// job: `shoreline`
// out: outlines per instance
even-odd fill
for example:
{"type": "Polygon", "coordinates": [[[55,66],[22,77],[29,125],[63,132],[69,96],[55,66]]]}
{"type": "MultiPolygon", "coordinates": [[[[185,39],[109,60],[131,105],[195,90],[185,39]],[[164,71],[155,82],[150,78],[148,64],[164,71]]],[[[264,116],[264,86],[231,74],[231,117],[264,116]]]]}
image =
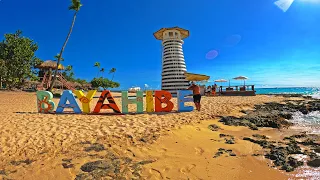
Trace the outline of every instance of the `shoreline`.
{"type": "MultiPolygon", "coordinates": [[[[185,132],[185,127],[193,127],[200,126],[203,132],[217,135],[226,131],[230,134],[235,133],[234,136],[237,143],[228,145],[233,150],[239,159],[244,152],[237,146],[249,145],[259,149],[259,145],[241,139],[239,135],[253,131],[247,127],[239,126],[227,126],[217,122],[224,130],[214,132],[209,130],[204,124],[213,122],[219,116],[228,116],[233,115],[237,117],[243,116],[245,111],[252,109],[255,104],[262,104],[268,102],[280,102],[286,100],[306,100],[301,98],[268,97],[261,95],[254,97],[205,97],[202,102],[206,103],[202,112],[181,113],[177,114],[149,115],[148,114],[105,117],[106,116],[50,115],[36,114],[35,93],[23,93],[21,94],[0,92],[0,105],[9,106],[1,109],[0,113],[7,119],[1,121],[11,123],[2,125],[2,132],[1,145],[9,145],[9,148],[3,147],[0,153],[1,158],[9,156],[13,158],[0,161],[0,176],[15,178],[23,177],[27,179],[40,179],[57,176],[61,179],[83,179],[96,173],[102,175],[106,173],[101,166],[113,164],[116,171],[118,167],[124,177],[150,177],[150,169],[163,164],[163,159],[171,160],[163,151],[165,157],[151,157],[152,153],[159,152],[156,147],[161,142],[168,143],[171,138],[180,131],[185,132]],[[20,114],[16,113],[20,108],[31,114],[20,114]],[[21,135],[28,136],[20,142],[15,136],[19,137],[21,135]],[[129,166],[126,171],[122,167],[126,162],[129,166]],[[26,102],[32,102],[32,107],[25,106],[26,102]],[[10,135],[15,144],[9,144],[10,135]],[[143,155],[138,155],[142,149],[146,150],[143,155]],[[12,137],[13,130],[20,132],[12,137]],[[100,166],[99,173],[93,168],[100,166]],[[91,162],[90,166],[83,168],[83,166],[91,162]],[[98,165],[93,163],[95,160],[100,161],[98,165]],[[88,167],[94,170],[87,173],[88,167]],[[10,155],[9,150],[17,152],[10,155]],[[16,99],[11,98],[16,96],[21,96],[16,99]],[[9,109],[15,106],[15,110],[9,109]],[[38,142],[38,146],[33,145],[38,142]]],[[[259,162],[265,165],[266,159],[256,159],[251,157],[243,162],[259,162]]],[[[219,147],[213,145],[212,151],[204,151],[213,157],[219,147]]],[[[189,166],[182,170],[177,171],[181,174],[187,174],[189,166]]],[[[283,171],[275,170],[275,176],[283,174],[283,171]]],[[[275,129],[270,129],[269,133],[273,132],[284,133],[275,129]]],[[[194,136],[193,141],[197,142],[201,137],[194,136]]],[[[193,147],[193,153],[202,151],[193,147]]],[[[236,164],[237,160],[230,160],[231,162],[236,164]]],[[[155,174],[160,174],[154,170],[151,170],[155,174]]],[[[224,144],[222,139],[218,144],[224,144]]],[[[177,172],[172,168],[167,175],[172,171],[177,172]]],[[[221,158],[235,158],[231,156],[221,158]]],[[[215,160],[210,159],[212,165],[215,160]]],[[[134,106],[129,108],[132,112],[134,106]]],[[[178,149],[172,149],[179,153],[178,149]]],[[[268,169],[261,167],[265,170],[272,171],[268,169]]],[[[204,165],[200,163],[197,167],[204,165]]],[[[182,142],[187,140],[182,138],[182,142]]],[[[241,177],[246,177],[245,173],[241,177]]],[[[115,175],[118,173],[110,173],[115,175]]]]}

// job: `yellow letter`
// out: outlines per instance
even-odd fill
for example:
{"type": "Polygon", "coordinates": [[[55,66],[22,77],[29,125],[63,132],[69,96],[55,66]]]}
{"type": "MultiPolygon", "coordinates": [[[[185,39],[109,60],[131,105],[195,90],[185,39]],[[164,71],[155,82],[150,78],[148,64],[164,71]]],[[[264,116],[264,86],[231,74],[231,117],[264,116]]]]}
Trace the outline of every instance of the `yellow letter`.
{"type": "Polygon", "coordinates": [[[154,112],[154,108],[153,95],[153,91],[146,91],[146,112],[154,112]]]}
{"type": "Polygon", "coordinates": [[[95,94],[97,90],[90,90],[87,95],[86,97],[83,92],[80,90],[75,90],[74,92],[82,104],[82,106],[83,110],[81,110],[85,113],[89,113],[91,112],[90,109],[90,102],[92,101],[93,97],[95,94]]]}

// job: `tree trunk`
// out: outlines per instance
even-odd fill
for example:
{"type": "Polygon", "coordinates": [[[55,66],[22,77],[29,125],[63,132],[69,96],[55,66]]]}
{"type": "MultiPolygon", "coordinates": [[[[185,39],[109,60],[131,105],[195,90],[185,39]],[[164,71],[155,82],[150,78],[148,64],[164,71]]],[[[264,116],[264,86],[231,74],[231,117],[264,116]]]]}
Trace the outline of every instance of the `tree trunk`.
{"type": "Polygon", "coordinates": [[[111,82],[112,80],[113,82],[113,80],[115,73],[114,71],[112,78],[111,82]]]}
{"type": "Polygon", "coordinates": [[[73,29],[75,22],[78,11],[77,10],[74,14],[72,23],[68,34],[64,43],[60,52],[59,57],[57,61],[57,65],[54,73],[53,80],[52,78],[51,84],[48,90],[51,91],[52,91],[54,83],[55,83],[58,70],[58,68],[60,64],[61,58],[62,60],[62,55],[69,39],[73,29]]]}

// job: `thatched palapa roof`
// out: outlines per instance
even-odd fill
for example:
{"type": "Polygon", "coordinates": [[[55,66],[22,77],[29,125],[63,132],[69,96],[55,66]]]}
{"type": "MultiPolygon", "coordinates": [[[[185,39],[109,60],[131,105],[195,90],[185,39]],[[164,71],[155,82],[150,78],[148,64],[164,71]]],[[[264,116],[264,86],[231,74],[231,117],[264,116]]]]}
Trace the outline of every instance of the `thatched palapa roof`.
{"type": "MultiPolygon", "coordinates": [[[[37,66],[36,67],[36,68],[43,69],[56,69],[57,62],[56,61],[48,60],[46,61],[45,61],[39,65],[37,66]]],[[[58,68],[58,70],[64,70],[64,67],[61,63],[58,68]]]]}

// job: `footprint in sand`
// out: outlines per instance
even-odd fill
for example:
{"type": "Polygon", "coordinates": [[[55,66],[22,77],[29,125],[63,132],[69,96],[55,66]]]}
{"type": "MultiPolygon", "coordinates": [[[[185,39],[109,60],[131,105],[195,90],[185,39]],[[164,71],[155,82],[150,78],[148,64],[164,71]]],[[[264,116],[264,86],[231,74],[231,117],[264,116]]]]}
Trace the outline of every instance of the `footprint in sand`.
{"type": "Polygon", "coordinates": [[[192,165],[188,165],[182,168],[180,168],[180,172],[184,173],[188,173],[197,166],[194,164],[190,164],[192,165]]]}
{"type": "Polygon", "coordinates": [[[192,138],[192,136],[188,135],[186,136],[185,137],[186,140],[191,140],[192,138]]]}
{"type": "Polygon", "coordinates": [[[202,155],[204,152],[204,150],[200,147],[195,147],[195,151],[197,152],[194,152],[198,155],[202,155]]]}

